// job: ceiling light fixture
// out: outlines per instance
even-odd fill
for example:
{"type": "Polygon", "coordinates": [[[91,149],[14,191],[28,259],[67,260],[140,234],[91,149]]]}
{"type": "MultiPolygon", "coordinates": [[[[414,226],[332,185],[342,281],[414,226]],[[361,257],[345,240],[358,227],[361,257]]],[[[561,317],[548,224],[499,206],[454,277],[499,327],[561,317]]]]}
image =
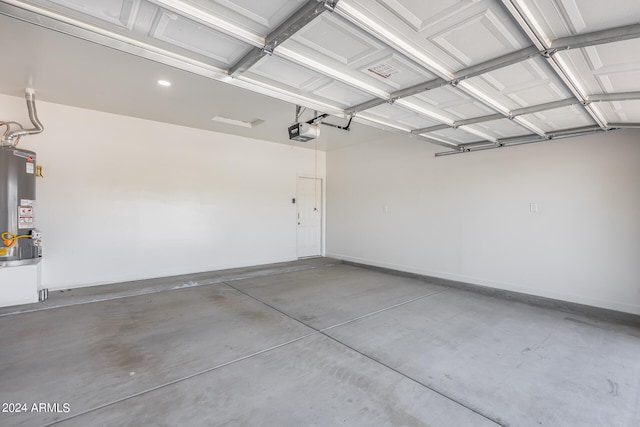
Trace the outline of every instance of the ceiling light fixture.
{"type": "Polygon", "coordinates": [[[162,80],[162,79],[157,81],[158,85],[162,86],[167,87],[171,86],[171,82],[170,82],[166,80],[162,80]]]}

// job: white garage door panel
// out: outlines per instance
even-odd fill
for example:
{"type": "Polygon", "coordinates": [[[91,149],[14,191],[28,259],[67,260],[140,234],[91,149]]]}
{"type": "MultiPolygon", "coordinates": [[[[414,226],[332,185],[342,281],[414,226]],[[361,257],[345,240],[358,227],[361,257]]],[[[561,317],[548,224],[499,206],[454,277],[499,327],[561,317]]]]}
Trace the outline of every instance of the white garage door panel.
{"type": "Polygon", "coordinates": [[[606,44],[557,53],[571,71],[587,94],[613,93],[618,92],[637,91],[640,78],[640,55],[636,54],[640,51],[640,39],[633,39],[620,42],[606,44]]]}
{"type": "Polygon", "coordinates": [[[434,79],[435,75],[418,66],[418,65],[398,54],[393,53],[388,49],[384,51],[385,56],[369,61],[359,68],[359,72],[364,75],[372,77],[393,90],[399,90],[419,84],[434,79]]]}
{"type": "Polygon", "coordinates": [[[571,93],[549,69],[541,58],[533,58],[526,61],[520,62],[465,81],[466,84],[486,94],[492,99],[511,110],[541,104],[571,97],[571,93]]]}
{"type": "Polygon", "coordinates": [[[604,116],[607,123],[623,123],[627,122],[634,123],[640,123],[640,100],[629,100],[625,101],[604,102],[593,104],[593,108],[596,108],[604,116]]]}
{"type": "Polygon", "coordinates": [[[168,11],[161,10],[156,26],[149,31],[151,37],[181,48],[213,59],[218,67],[229,68],[241,58],[250,50],[251,46],[222,33],[168,11]]]}
{"type": "MultiPolygon", "coordinates": [[[[504,13],[492,2],[486,1],[479,3],[473,8],[463,9],[461,13],[452,17],[451,22],[447,27],[429,36],[433,43],[465,67],[483,62],[527,46],[531,43],[521,36],[519,32],[510,21],[505,19],[504,13]],[[473,10],[474,14],[470,16],[466,16],[468,12],[473,10]]],[[[438,23],[433,29],[443,26],[438,23]]]]}
{"type": "Polygon", "coordinates": [[[152,0],[160,5],[177,13],[190,16],[206,25],[218,26],[222,29],[229,26],[254,35],[256,39],[263,39],[300,7],[304,4],[304,0],[264,0],[260,1],[232,0],[152,0]]]}
{"type": "Polygon", "coordinates": [[[430,108],[441,113],[445,113],[444,115],[452,121],[467,119],[492,114],[496,112],[462,92],[449,86],[443,86],[443,87],[432,90],[407,98],[410,101],[426,108],[430,108]]]}
{"type": "Polygon", "coordinates": [[[505,118],[505,119],[494,120],[487,122],[479,123],[465,127],[470,130],[474,130],[478,132],[489,136],[495,139],[505,138],[531,134],[531,131],[519,125],[513,121],[505,118]]]}
{"type": "Polygon", "coordinates": [[[482,141],[484,138],[478,136],[471,133],[467,132],[461,128],[455,129],[451,128],[424,134],[423,136],[432,137],[448,142],[452,142],[458,144],[475,142],[482,141]]]}
{"type": "Polygon", "coordinates": [[[343,83],[334,80],[316,71],[273,55],[264,57],[243,75],[252,80],[287,90],[296,94],[305,96],[318,101],[343,108],[351,107],[371,99],[371,95],[343,83]]]}
{"type": "Polygon", "coordinates": [[[290,88],[299,94],[306,93],[325,85],[333,80],[318,72],[294,63],[285,60],[274,55],[275,56],[265,56],[257,63],[244,75],[246,75],[258,80],[268,81],[272,84],[290,88]]]}
{"type": "Polygon", "coordinates": [[[428,5],[424,2],[407,0],[378,0],[378,2],[415,32],[420,32],[433,23],[448,19],[458,13],[461,8],[466,8],[471,6],[472,2],[468,0],[442,0],[428,5]]]}
{"type": "Polygon", "coordinates": [[[403,125],[409,129],[418,129],[437,125],[442,123],[397,105],[383,104],[381,105],[366,111],[367,117],[376,119],[377,121],[392,124],[395,122],[403,125]]]}
{"type": "Polygon", "coordinates": [[[67,8],[78,13],[87,15],[117,26],[127,28],[131,28],[136,13],[142,2],[141,0],[94,0],[89,2],[81,0],[54,0],[50,1],[38,1],[33,3],[44,5],[46,7],[53,8],[51,2],[64,7],[60,10],[67,8]]]}
{"type": "MultiPolygon", "coordinates": [[[[390,45],[407,54],[407,45],[411,51],[423,53],[416,60],[420,63],[436,69],[440,76],[448,76],[454,71],[464,66],[436,46],[419,32],[421,29],[422,17],[426,22],[434,9],[424,8],[418,14],[421,18],[412,17],[407,14],[408,19],[401,18],[402,14],[397,12],[393,4],[389,5],[381,1],[361,0],[341,0],[337,6],[337,12],[358,25],[366,27],[374,34],[390,45]],[[418,22],[419,29],[409,22],[418,22]]],[[[449,1],[453,5],[457,2],[449,1]]]]}
{"type": "Polygon", "coordinates": [[[519,119],[532,125],[546,132],[551,132],[555,130],[560,130],[576,128],[595,125],[593,119],[586,113],[582,107],[576,105],[520,116],[519,119]]]}
{"type": "Polygon", "coordinates": [[[608,0],[604,2],[600,0],[517,0],[517,3],[530,12],[539,27],[547,38],[551,40],[576,34],[597,31],[637,23],[638,19],[637,11],[638,5],[638,0],[608,0]]]}
{"type": "Polygon", "coordinates": [[[285,50],[278,50],[279,54],[286,56],[286,52],[292,51],[312,61],[302,61],[306,63],[313,61],[324,64],[332,69],[373,86],[383,91],[390,92],[402,89],[435,78],[435,76],[424,69],[378,41],[363,31],[356,28],[345,20],[334,14],[322,14],[298,32],[290,39],[282,44],[285,50]]]}
{"type": "Polygon", "coordinates": [[[291,38],[310,51],[317,51],[345,65],[349,65],[366,58],[370,57],[380,51],[386,49],[384,45],[363,31],[351,25],[346,21],[338,17],[327,14],[322,14],[300,30],[291,38]]]}
{"type": "Polygon", "coordinates": [[[361,91],[341,82],[333,81],[332,82],[312,92],[312,94],[322,97],[331,101],[333,101],[332,104],[337,104],[342,107],[345,108],[357,105],[371,99],[371,95],[361,91]]]}
{"type": "MultiPolygon", "coordinates": [[[[455,72],[461,69],[530,45],[530,43],[496,0],[424,2],[405,0],[343,0],[338,3],[338,10],[356,22],[360,16],[375,23],[376,27],[391,28],[395,36],[419,51],[424,52],[425,61],[433,61],[428,64],[444,74],[455,72]]],[[[386,41],[396,47],[395,39],[386,41]]]]}

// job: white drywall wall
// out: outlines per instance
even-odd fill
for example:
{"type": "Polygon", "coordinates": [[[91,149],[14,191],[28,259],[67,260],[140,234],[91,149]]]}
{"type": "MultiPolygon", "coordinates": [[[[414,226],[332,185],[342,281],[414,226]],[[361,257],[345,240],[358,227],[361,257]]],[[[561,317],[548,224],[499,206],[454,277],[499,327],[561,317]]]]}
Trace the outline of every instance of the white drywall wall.
{"type": "Polygon", "coordinates": [[[628,130],[474,153],[436,158],[433,153],[445,150],[423,142],[399,137],[329,152],[327,158],[327,213],[327,256],[373,265],[640,314],[640,132],[628,130]],[[530,203],[537,203],[538,213],[530,213],[530,203]]]}
{"type": "MultiPolygon", "coordinates": [[[[22,139],[19,146],[37,152],[37,163],[43,166],[44,179],[37,180],[36,225],[43,233],[42,288],[57,289],[220,269],[291,260],[296,258],[296,208],[292,201],[296,195],[297,175],[314,176],[314,154],[313,150],[48,103],[37,100],[38,114],[45,127],[44,133],[22,139]]],[[[24,99],[0,95],[0,119],[29,123],[24,99]]],[[[324,177],[325,155],[318,152],[318,175],[324,177]]]]}

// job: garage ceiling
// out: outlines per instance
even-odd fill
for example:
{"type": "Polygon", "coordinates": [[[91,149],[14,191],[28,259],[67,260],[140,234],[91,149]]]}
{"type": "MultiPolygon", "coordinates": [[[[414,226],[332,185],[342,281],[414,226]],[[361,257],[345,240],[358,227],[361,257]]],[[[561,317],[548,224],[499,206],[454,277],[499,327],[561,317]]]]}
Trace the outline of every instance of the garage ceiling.
{"type": "Polygon", "coordinates": [[[640,23],[640,3],[636,0],[512,0],[323,0],[12,0],[0,2],[0,13],[222,82],[332,115],[327,121],[343,124],[352,116],[356,122],[407,133],[447,148],[443,155],[547,140],[628,127],[640,127],[640,23]]]}

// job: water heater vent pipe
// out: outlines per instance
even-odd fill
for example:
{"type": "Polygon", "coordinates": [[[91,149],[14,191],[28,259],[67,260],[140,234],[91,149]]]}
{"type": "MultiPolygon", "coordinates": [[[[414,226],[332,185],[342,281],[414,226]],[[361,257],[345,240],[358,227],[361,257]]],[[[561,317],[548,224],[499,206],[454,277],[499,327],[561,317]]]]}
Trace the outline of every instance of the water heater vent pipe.
{"type": "Polygon", "coordinates": [[[33,124],[34,128],[30,129],[25,129],[20,125],[18,124],[21,129],[12,131],[7,130],[2,138],[2,146],[16,146],[20,137],[36,134],[43,132],[44,128],[38,118],[35,103],[35,91],[31,88],[27,88],[25,94],[30,121],[33,124]]]}

